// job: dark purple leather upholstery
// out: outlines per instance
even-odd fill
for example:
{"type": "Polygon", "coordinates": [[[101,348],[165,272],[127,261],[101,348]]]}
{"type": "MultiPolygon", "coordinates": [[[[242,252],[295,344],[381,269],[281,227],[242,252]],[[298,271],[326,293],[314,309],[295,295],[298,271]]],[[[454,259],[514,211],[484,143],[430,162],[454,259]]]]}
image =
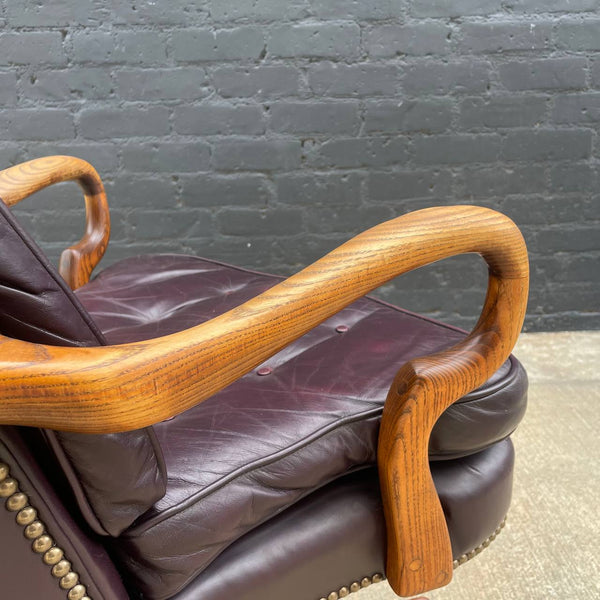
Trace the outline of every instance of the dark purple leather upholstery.
{"type": "MultiPolygon", "coordinates": [[[[226,597],[241,600],[258,600],[282,598],[289,600],[305,600],[326,597],[330,592],[377,573],[385,573],[385,528],[376,469],[370,468],[341,478],[319,490],[240,539],[223,553],[173,600],[221,600],[226,597]]],[[[514,453],[510,440],[505,440],[480,453],[462,459],[432,463],[432,473],[447,519],[455,559],[470,551],[483,542],[505,517],[511,498],[514,453]]]]}
{"type": "MultiPolygon", "coordinates": [[[[445,348],[463,337],[465,333],[371,299],[362,299],[298,340],[251,373],[193,409],[154,427],[166,461],[168,480],[166,495],[124,532],[115,548],[123,570],[148,598],[165,599],[189,583],[235,540],[322,486],[359,467],[374,464],[379,420],[386,393],[397,369],[409,358],[445,348]]],[[[110,343],[133,341],[171,333],[207,320],[252,297],[277,282],[277,278],[188,256],[156,255],[126,260],[114,265],[78,291],[78,295],[110,343]]],[[[505,438],[518,424],[525,407],[525,379],[520,365],[511,358],[485,386],[464,398],[442,417],[431,439],[437,459],[474,454],[505,438]]]]}
{"type": "MultiPolygon", "coordinates": [[[[164,494],[166,481],[161,451],[151,428],[121,434],[97,436],[47,431],[46,435],[69,479],[83,512],[96,532],[117,535],[164,494]]],[[[105,343],[104,337],[92,319],[35,243],[20,226],[4,203],[0,199],[0,246],[2,253],[0,264],[0,334],[30,342],[67,346],[93,346],[105,343]]]]}

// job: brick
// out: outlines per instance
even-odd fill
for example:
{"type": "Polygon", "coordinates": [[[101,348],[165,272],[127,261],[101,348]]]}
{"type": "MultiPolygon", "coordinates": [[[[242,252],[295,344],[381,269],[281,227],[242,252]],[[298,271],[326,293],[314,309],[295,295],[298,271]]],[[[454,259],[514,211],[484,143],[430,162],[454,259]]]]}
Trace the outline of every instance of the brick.
{"type": "Polygon", "coordinates": [[[310,0],[310,3],[316,17],[323,19],[339,19],[342,14],[344,18],[359,20],[377,20],[401,17],[405,15],[406,10],[402,3],[395,0],[310,0]]]}
{"type": "Polygon", "coordinates": [[[562,193],[567,192],[589,192],[598,189],[600,181],[598,172],[591,164],[570,163],[565,165],[557,165],[550,170],[550,188],[552,192],[558,192],[562,193]]]}
{"type": "Polygon", "coordinates": [[[160,106],[152,106],[148,107],[106,108],[92,108],[82,110],[79,117],[79,132],[85,138],[94,139],[121,138],[133,136],[158,136],[167,134],[169,130],[169,112],[167,108],[160,106]]]}
{"type": "Polygon", "coordinates": [[[478,98],[467,98],[460,103],[460,123],[462,128],[467,129],[486,127],[490,128],[503,127],[517,127],[532,126],[542,121],[545,115],[547,103],[547,97],[533,96],[509,96],[478,98]]]}
{"type": "Polygon", "coordinates": [[[253,140],[243,140],[229,139],[215,145],[213,157],[213,165],[216,170],[226,171],[261,170],[268,171],[293,169],[300,166],[301,152],[300,140],[295,139],[291,140],[277,139],[253,140]]]}
{"type": "Polygon", "coordinates": [[[211,17],[216,21],[233,21],[241,19],[245,19],[263,21],[283,21],[299,19],[308,16],[308,4],[307,0],[294,0],[283,2],[279,0],[210,0],[210,9],[211,17]]]}
{"type": "Polygon", "coordinates": [[[359,124],[359,107],[357,102],[337,102],[333,103],[313,102],[308,103],[290,102],[279,102],[271,105],[270,112],[270,129],[276,132],[285,133],[311,133],[354,134],[358,132],[359,124]]]}
{"type": "Polygon", "coordinates": [[[0,112],[0,131],[6,132],[8,139],[17,140],[48,140],[74,138],[75,134],[73,116],[69,111],[62,109],[8,109],[0,112]]]}
{"type": "Polygon", "coordinates": [[[560,252],[583,252],[596,250],[600,250],[600,238],[597,225],[581,225],[567,229],[563,227],[540,231],[537,236],[539,247],[541,251],[546,250],[553,253],[560,252]]]}
{"type": "Polygon", "coordinates": [[[52,102],[78,100],[107,99],[113,94],[113,86],[109,71],[102,68],[74,68],[66,70],[37,70],[22,78],[22,84],[24,95],[28,98],[52,102]]]}
{"type": "Polygon", "coordinates": [[[576,94],[560,95],[556,97],[553,113],[553,118],[555,122],[560,123],[574,124],[583,123],[596,123],[600,122],[600,93],[587,93],[585,94],[576,94]]]}
{"type": "Polygon", "coordinates": [[[498,165],[493,167],[467,166],[457,178],[456,191],[457,197],[467,199],[499,197],[503,198],[512,194],[530,194],[542,192],[546,187],[546,177],[544,167],[539,165],[515,166],[498,165]]]}
{"type": "Polygon", "coordinates": [[[600,88],[600,59],[597,59],[593,64],[591,71],[591,75],[592,85],[597,88],[600,88]]]}
{"type": "Polygon", "coordinates": [[[63,65],[68,61],[63,49],[61,33],[57,31],[48,31],[46,32],[32,32],[4,33],[0,34],[0,65],[40,65],[44,64],[63,65]]]}
{"type": "Polygon", "coordinates": [[[499,0],[414,0],[411,13],[417,17],[461,17],[471,15],[487,15],[502,11],[502,2],[499,0]]]}
{"type": "Polygon", "coordinates": [[[585,87],[585,72],[586,62],[585,58],[568,57],[566,58],[542,59],[530,60],[526,62],[510,62],[499,66],[498,70],[501,83],[509,90],[515,91],[522,90],[551,89],[576,89],[585,87]]]}
{"type": "Polygon", "coordinates": [[[194,142],[164,142],[157,144],[146,145],[132,144],[123,147],[123,165],[125,169],[135,172],[165,172],[169,173],[184,172],[194,172],[208,170],[210,159],[209,145],[199,141],[194,142]]]}
{"type": "Polygon", "coordinates": [[[546,12],[550,13],[559,12],[573,13],[576,12],[593,11],[599,8],[598,0],[545,0],[541,3],[540,0],[510,0],[507,4],[507,8],[516,13],[532,13],[537,15],[541,12],[546,12]]]}
{"type": "Polygon", "coordinates": [[[172,39],[174,59],[181,62],[199,62],[223,60],[229,60],[258,59],[265,48],[265,42],[263,30],[257,27],[241,27],[234,29],[213,31],[209,29],[191,29],[175,32],[172,39]]]}
{"type": "Polygon", "coordinates": [[[396,202],[403,199],[432,198],[451,195],[452,187],[452,176],[449,171],[433,170],[410,170],[412,171],[388,172],[369,172],[368,179],[368,193],[370,201],[381,202],[396,202]]]}
{"type": "Polygon", "coordinates": [[[74,2],[70,0],[55,0],[51,2],[22,2],[18,0],[7,0],[5,12],[10,27],[48,27],[71,26],[91,26],[98,25],[105,14],[102,5],[92,0],[78,0],[74,2]]]}
{"type": "Polygon", "coordinates": [[[265,207],[273,198],[273,194],[270,188],[268,179],[264,175],[254,174],[214,175],[203,174],[196,176],[182,176],[180,180],[181,190],[181,201],[185,206],[196,207],[248,206],[265,207]]]}
{"type": "Polygon", "coordinates": [[[302,211],[294,208],[283,208],[259,210],[249,210],[241,209],[227,209],[220,211],[217,217],[220,232],[225,235],[240,236],[250,236],[255,235],[259,236],[272,235],[293,235],[303,232],[302,211]]]}
{"type": "Polygon", "coordinates": [[[180,106],[175,108],[174,114],[175,132],[186,135],[197,135],[260,134],[265,132],[265,118],[262,106],[254,105],[239,105],[220,103],[211,103],[194,106],[180,106]]]}
{"type": "Polygon", "coordinates": [[[355,23],[316,23],[314,24],[286,25],[274,27],[271,31],[267,46],[269,55],[280,57],[297,57],[301,56],[310,57],[338,58],[346,60],[357,56],[359,52],[360,36],[360,27],[355,23]]]}
{"type": "Polygon", "coordinates": [[[164,209],[168,206],[173,206],[177,193],[177,182],[170,174],[159,177],[133,177],[128,173],[116,177],[111,185],[106,187],[110,206],[142,208],[146,209],[151,208],[164,209]]]}
{"type": "Polygon", "coordinates": [[[515,22],[511,23],[473,23],[462,25],[462,39],[459,44],[460,51],[467,53],[496,53],[514,51],[524,51],[543,50],[549,47],[552,31],[552,23],[530,23],[515,22]]]}
{"type": "Polygon", "coordinates": [[[349,64],[321,61],[307,68],[309,86],[314,93],[323,96],[346,97],[355,97],[385,95],[394,95],[397,91],[399,76],[399,68],[395,65],[381,65],[369,63],[349,64]]]}
{"type": "Polygon", "coordinates": [[[213,79],[214,85],[219,94],[224,97],[241,97],[274,98],[282,96],[290,96],[298,94],[299,88],[300,71],[295,67],[284,65],[275,65],[273,66],[260,66],[243,68],[235,67],[219,67],[213,73],[213,79]]]}
{"type": "Polygon", "coordinates": [[[596,51],[600,50],[600,19],[586,19],[588,20],[575,22],[563,21],[559,22],[557,29],[556,38],[558,47],[573,51],[596,51]]]}
{"type": "Polygon", "coordinates": [[[574,160],[588,158],[591,152],[592,132],[587,130],[530,130],[509,132],[504,140],[502,154],[502,158],[506,160],[574,160]]]}
{"type": "Polygon", "coordinates": [[[453,135],[439,135],[419,138],[414,141],[414,155],[416,163],[427,164],[458,164],[467,163],[490,162],[497,160],[500,154],[501,144],[501,136],[494,134],[481,134],[475,135],[455,134],[453,135]]]}
{"type": "Polygon", "coordinates": [[[364,178],[362,174],[354,172],[318,174],[308,173],[295,173],[278,175],[275,179],[277,198],[279,202],[301,206],[330,205],[337,205],[356,206],[362,202],[362,183],[364,178]]]}
{"type": "Polygon", "coordinates": [[[405,92],[409,94],[418,96],[429,93],[442,95],[453,93],[474,93],[485,92],[490,84],[490,72],[491,66],[488,62],[467,61],[442,64],[435,62],[412,63],[407,69],[403,84],[405,92]]]}
{"type": "Polygon", "coordinates": [[[410,132],[414,131],[427,132],[440,132],[445,130],[451,125],[453,101],[447,99],[424,101],[410,100],[400,101],[372,101],[366,103],[364,116],[365,124],[365,131],[369,133],[376,132],[410,132]]]}
{"type": "Polygon", "coordinates": [[[450,37],[451,29],[444,25],[436,23],[426,23],[428,24],[405,25],[393,25],[387,24],[374,27],[365,32],[365,49],[370,56],[377,57],[389,57],[405,55],[443,55],[450,52],[450,37]]]}
{"type": "Polygon", "coordinates": [[[17,84],[16,72],[0,72],[0,107],[14,106],[17,102],[17,92],[16,88],[17,84]]]}
{"type": "Polygon", "coordinates": [[[73,57],[76,62],[99,64],[126,64],[159,65],[166,62],[166,44],[163,36],[153,31],[121,31],[114,33],[93,31],[78,31],[72,34],[73,52],[73,57]]]}
{"type": "Polygon", "coordinates": [[[408,157],[407,141],[400,138],[371,137],[367,138],[351,138],[333,139],[322,144],[308,161],[315,166],[327,166],[341,168],[351,168],[381,166],[400,164],[405,163],[408,157]]]}
{"type": "Polygon", "coordinates": [[[182,25],[186,26],[190,23],[198,24],[206,21],[209,15],[205,2],[199,3],[193,3],[188,0],[171,0],[167,3],[161,2],[114,2],[108,3],[110,10],[109,22],[120,25],[146,25],[150,24],[154,26],[161,25],[171,26],[182,25]]]}
{"type": "Polygon", "coordinates": [[[210,92],[207,87],[208,83],[205,70],[201,68],[187,67],[185,68],[163,69],[147,69],[121,70],[116,73],[117,90],[119,97],[128,100],[192,100],[207,96],[210,92]]]}
{"type": "Polygon", "coordinates": [[[305,216],[307,231],[318,233],[337,233],[360,232],[367,228],[372,227],[395,216],[390,207],[382,206],[373,206],[363,207],[336,205],[332,206],[321,206],[308,211],[305,216]]]}
{"type": "Polygon", "coordinates": [[[521,225],[535,225],[537,230],[539,224],[566,223],[584,222],[588,220],[600,220],[600,197],[595,200],[578,193],[571,197],[565,198],[564,193],[557,197],[539,196],[529,196],[525,198],[518,196],[507,197],[503,202],[502,210],[521,225]]]}
{"type": "Polygon", "coordinates": [[[23,161],[23,149],[21,144],[17,145],[10,145],[3,142],[0,146],[0,170],[4,169],[23,161]]]}
{"type": "Polygon", "coordinates": [[[66,155],[72,155],[90,162],[102,176],[117,169],[119,164],[118,149],[117,145],[110,143],[100,143],[92,142],[80,143],[69,141],[68,143],[46,142],[37,142],[31,145],[25,144],[27,152],[27,157],[31,159],[55,154],[66,155]]]}
{"type": "Polygon", "coordinates": [[[133,212],[129,218],[136,239],[143,240],[160,240],[172,238],[182,238],[203,235],[210,235],[214,228],[210,211],[204,210],[172,209],[167,211],[143,210],[133,212]]]}

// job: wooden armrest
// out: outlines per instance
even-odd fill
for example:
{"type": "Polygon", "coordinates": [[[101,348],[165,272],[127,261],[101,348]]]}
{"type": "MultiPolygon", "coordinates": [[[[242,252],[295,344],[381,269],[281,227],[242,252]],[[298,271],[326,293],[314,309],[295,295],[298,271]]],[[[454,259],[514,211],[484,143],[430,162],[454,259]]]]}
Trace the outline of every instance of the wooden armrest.
{"type": "Polygon", "coordinates": [[[62,252],[59,264],[59,272],[71,288],[75,289],[88,282],[91,273],[102,257],[107,247],[110,233],[110,221],[109,210],[102,181],[94,168],[87,162],[77,158],[66,156],[50,156],[23,163],[0,172],[0,197],[8,206],[12,206],[32,194],[52,184],[65,181],[76,180],[83,189],[86,209],[86,230],[80,241],[62,252]]]}
{"type": "Polygon", "coordinates": [[[506,360],[520,332],[525,313],[528,284],[528,264],[524,239],[510,219],[489,209],[467,206],[424,209],[389,221],[360,234],[300,272],[231,311],[186,331],[144,342],[96,348],[65,348],[31,344],[6,338],[0,339],[0,422],[92,433],[114,432],[147,426],[186,410],[220,390],[347,305],[397,275],[452,255],[473,252],[481,254],[489,266],[488,290],[481,317],[470,335],[447,351],[409,362],[397,373],[385,405],[379,441],[379,468],[388,534],[387,576],[394,590],[403,595],[412,595],[447,584],[452,576],[452,556],[446,524],[429,471],[427,442],[435,421],[447,407],[464,394],[484,383],[506,360]]]}

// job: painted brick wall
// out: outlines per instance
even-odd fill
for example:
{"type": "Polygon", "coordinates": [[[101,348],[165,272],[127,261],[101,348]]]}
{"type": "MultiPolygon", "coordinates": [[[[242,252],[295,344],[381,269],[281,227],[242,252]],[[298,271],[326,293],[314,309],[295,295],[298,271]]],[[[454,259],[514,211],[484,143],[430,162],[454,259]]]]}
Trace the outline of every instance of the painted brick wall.
{"type": "MultiPolygon", "coordinates": [[[[113,237],[105,264],[134,253],[156,251],[195,253],[281,273],[291,273],[366,227],[410,210],[438,204],[476,203],[504,210],[521,226],[531,250],[532,284],[528,330],[597,328],[599,324],[600,116],[600,0],[215,0],[155,2],[76,0],[34,2],[0,0],[0,166],[52,153],[69,153],[90,160],[104,177],[113,211],[113,237]]],[[[390,283],[378,292],[386,299],[465,325],[471,324],[483,299],[484,268],[476,258],[469,257],[438,264],[390,283]]],[[[17,213],[52,256],[79,235],[83,215],[77,189],[63,185],[23,203],[17,213]]]]}

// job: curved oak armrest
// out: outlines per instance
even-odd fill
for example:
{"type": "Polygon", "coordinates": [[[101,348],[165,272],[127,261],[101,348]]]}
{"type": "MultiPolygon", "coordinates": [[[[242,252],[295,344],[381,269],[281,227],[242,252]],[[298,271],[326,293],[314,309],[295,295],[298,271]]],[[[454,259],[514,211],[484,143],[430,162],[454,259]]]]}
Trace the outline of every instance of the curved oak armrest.
{"type": "Polygon", "coordinates": [[[203,324],[175,334],[143,342],[95,348],[66,348],[32,344],[0,337],[0,422],[92,433],[114,432],[147,426],[189,409],[229,384],[345,306],[399,274],[452,255],[473,252],[481,254],[489,266],[488,291],[480,319],[470,335],[447,351],[408,362],[397,374],[385,404],[379,440],[378,460],[388,535],[387,576],[395,592],[411,596],[448,583],[452,573],[452,554],[444,516],[430,475],[427,453],[429,435],[436,420],[451,403],[486,381],[507,358],[516,341],[524,319],[528,285],[528,264],[524,240],[515,225],[506,217],[489,209],[467,206],[424,209],[383,223],[362,233],[303,270],[238,307],[203,324]]]}
{"type": "Polygon", "coordinates": [[[71,288],[75,289],[85,284],[106,250],[110,233],[110,215],[103,184],[96,170],[86,161],[74,157],[64,156],[49,156],[20,164],[0,172],[0,197],[8,206],[12,206],[32,194],[52,184],[65,181],[77,180],[84,192],[86,211],[86,230],[80,241],[62,252],[59,264],[59,272],[71,288]]]}

